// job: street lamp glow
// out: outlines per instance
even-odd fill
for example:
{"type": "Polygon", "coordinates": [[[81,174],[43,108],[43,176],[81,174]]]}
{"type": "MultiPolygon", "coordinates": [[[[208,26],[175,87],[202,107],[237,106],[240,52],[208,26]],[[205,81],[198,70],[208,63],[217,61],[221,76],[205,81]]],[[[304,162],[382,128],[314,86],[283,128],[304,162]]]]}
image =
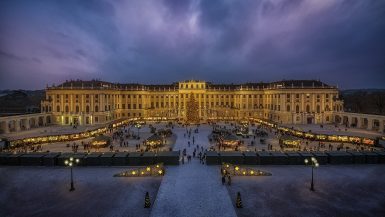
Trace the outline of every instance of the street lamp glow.
{"type": "Polygon", "coordinates": [[[319,166],[319,164],[316,158],[315,157],[311,157],[311,161],[310,163],[308,159],[305,159],[304,161],[307,166],[309,162],[310,164],[308,165],[312,167],[312,172],[311,185],[310,190],[313,191],[314,191],[314,177],[313,172],[314,174],[314,168],[320,167],[319,166]]]}
{"type": "Polygon", "coordinates": [[[80,161],[79,159],[75,159],[72,157],[71,157],[63,162],[65,163],[64,164],[69,167],[70,167],[71,175],[71,180],[70,187],[69,191],[73,191],[75,190],[74,186],[73,177],[73,167],[74,165],[79,163],[80,161]]]}

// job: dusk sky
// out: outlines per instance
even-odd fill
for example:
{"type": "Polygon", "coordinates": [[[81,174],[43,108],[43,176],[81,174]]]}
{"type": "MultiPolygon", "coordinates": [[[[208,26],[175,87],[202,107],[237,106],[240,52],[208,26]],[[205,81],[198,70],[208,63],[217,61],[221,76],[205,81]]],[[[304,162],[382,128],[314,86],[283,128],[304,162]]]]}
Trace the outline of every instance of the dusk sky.
{"type": "Polygon", "coordinates": [[[189,1],[177,0],[113,0],[109,1],[99,0],[0,0],[0,89],[44,89],[46,85],[59,84],[68,79],[99,79],[112,82],[153,84],[168,83],[189,79],[197,79],[220,83],[264,82],[293,79],[319,79],[329,84],[336,85],[343,89],[360,88],[385,88],[385,0],[237,0],[232,1],[196,0],[189,1]]]}

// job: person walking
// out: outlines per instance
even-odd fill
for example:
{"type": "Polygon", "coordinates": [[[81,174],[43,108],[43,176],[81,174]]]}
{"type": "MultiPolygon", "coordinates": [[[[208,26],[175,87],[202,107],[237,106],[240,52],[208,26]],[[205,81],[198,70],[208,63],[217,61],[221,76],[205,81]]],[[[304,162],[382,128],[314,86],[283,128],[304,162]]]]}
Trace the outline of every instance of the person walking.
{"type": "Polygon", "coordinates": [[[232,176],[228,175],[228,184],[230,187],[231,183],[231,177],[232,176]]]}
{"type": "Polygon", "coordinates": [[[226,176],[222,175],[222,185],[225,185],[225,177],[226,176]]]}

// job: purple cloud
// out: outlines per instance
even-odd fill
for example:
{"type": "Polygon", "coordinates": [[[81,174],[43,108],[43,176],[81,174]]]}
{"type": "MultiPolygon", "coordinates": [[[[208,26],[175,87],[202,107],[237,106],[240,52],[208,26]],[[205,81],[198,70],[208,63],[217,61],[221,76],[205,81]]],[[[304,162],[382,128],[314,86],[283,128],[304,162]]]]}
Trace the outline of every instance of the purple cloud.
{"type": "Polygon", "coordinates": [[[106,1],[102,0],[82,1],[71,0],[67,1],[16,1],[6,0],[0,2],[0,76],[0,85],[4,88],[43,88],[46,84],[59,83],[66,79],[88,79],[97,78],[109,81],[151,83],[165,83],[192,78],[229,83],[235,82],[268,81],[287,79],[320,79],[333,84],[339,84],[342,88],[385,87],[385,42],[385,1],[339,0],[308,1],[300,0],[285,0],[205,1],[201,0],[181,1],[166,0],[162,1],[106,1]]]}

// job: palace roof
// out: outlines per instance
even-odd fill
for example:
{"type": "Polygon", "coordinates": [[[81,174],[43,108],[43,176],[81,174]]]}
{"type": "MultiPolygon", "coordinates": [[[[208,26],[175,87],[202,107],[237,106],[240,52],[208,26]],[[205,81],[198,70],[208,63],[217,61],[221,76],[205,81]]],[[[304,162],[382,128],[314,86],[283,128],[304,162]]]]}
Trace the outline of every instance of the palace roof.
{"type": "MultiPolygon", "coordinates": [[[[97,80],[81,81],[83,80],[68,80],[58,86],[54,86],[50,88],[63,88],[67,89],[69,88],[78,89],[76,88],[87,89],[89,88],[96,89],[104,88],[109,89],[132,90],[166,91],[173,90],[179,90],[178,81],[171,84],[150,84],[128,83],[124,84],[120,83],[114,83],[97,80]]],[[[283,81],[269,82],[271,83],[261,82],[257,83],[229,84],[217,84],[210,82],[206,82],[206,88],[212,90],[230,90],[253,89],[267,89],[290,88],[335,88],[318,80],[281,80],[283,81]]]]}

